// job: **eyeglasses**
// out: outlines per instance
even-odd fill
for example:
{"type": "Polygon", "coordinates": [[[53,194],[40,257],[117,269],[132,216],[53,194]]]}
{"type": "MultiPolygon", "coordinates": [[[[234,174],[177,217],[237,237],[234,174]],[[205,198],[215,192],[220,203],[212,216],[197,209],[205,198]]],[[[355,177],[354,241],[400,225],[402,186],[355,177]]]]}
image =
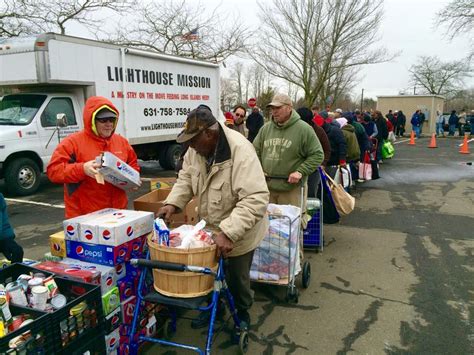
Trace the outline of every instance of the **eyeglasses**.
{"type": "Polygon", "coordinates": [[[115,117],[105,117],[101,118],[96,118],[96,122],[97,121],[101,123],[105,123],[108,122],[115,123],[116,119],[115,117]]]}
{"type": "Polygon", "coordinates": [[[238,113],[235,113],[236,118],[237,117],[244,118],[245,116],[246,115],[242,115],[238,113]]]}

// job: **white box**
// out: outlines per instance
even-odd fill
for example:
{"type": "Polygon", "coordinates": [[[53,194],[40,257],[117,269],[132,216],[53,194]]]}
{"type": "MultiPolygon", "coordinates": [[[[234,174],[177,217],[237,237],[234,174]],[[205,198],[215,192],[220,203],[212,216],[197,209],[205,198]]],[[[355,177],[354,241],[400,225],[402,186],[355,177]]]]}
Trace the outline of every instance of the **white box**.
{"type": "Polygon", "coordinates": [[[115,186],[124,190],[129,190],[141,186],[140,175],[137,171],[110,152],[105,152],[95,159],[101,166],[98,170],[105,180],[115,186]]]}
{"type": "Polygon", "coordinates": [[[67,264],[72,266],[70,267],[76,267],[81,269],[90,270],[96,270],[100,272],[100,276],[101,294],[103,295],[115,286],[117,285],[117,280],[118,280],[116,271],[115,267],[111,267],[103,265],[96,264],[85,262],[78,260],[69,258],[65,258],[60,262],[67,264]]]}
{"type": "Polygon", "coordinates": [[[145,234],[149,233],[153,230],[154,214],[151,212],[127,210],[116,210],[112,213],[100,216],[81,223],[80,232],[80,241],[88,243],[111,246],[117,246],[130,241],[145,234]]]}
{"type": "Polygon", "coordinates": [[[65,239],[68,240],[80,241],[80,226],[81,222],[85,222],[99,216],[117,211],[117,209],[109,208],[104,209],[87,214],[69,219],[63,221],[63,226],[65,239]]]}
{"type": "Polygon", "coordinates": [[[107,354],[108,354],[117,350],[120,344],[120,338],[119,327],[112,332],[106,335],[105,334],[106,350],[107,354]]]}

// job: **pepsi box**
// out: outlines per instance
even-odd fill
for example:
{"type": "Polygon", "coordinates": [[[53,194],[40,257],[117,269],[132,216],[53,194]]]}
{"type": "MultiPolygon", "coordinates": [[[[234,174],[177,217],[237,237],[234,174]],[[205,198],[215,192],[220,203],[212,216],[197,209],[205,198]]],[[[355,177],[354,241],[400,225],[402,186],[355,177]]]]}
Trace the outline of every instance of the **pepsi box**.
{"type": "Polygon", "coordinates": [[[122,320],[123,324],[131,325],[133,319],[133,315],[137,301],[136,296],[132,296],[127,299],[123,301],[120,303],[120,307],[122,312],[122,320]]]}
{"type": "Polygon", "coordinates": [[[145,234],[138,238],[134,239],[133,240],[129,242],[129,257],[130,259],[135,258],[142,258],[145,245],[149,234],[145,234]]]}
{"type": "Polygon", "coordinates": [[[119,210],[111,208],[107,208],[105,209],[99,210],[91,213],[69,219],[63,221],[64,236],[66,240],[73,240],[80,241],[80,231],[81,223],[88,221],[102,215],[112,213],[119,210]]]}
{"type": "Polygon", "coordinates": [[[65,232],[61,231],[56,233],[49,236],[49,240],[50,248],[51,255],[56,256],[62,258],[66,257],[66,246],[64,233],[65,232]]]}
{"type": "Polygon", "coordinates": [[[127,275],[127,265],[124,261],[124,263],[120,263],[115,265],[115,269],[117,278],[117,280],[119,280],[123,278],[127,275]]]}
{"type": "Polygon", "coordinates": [[[66,240],[66,251],[67,257],[78,260],[109,266],[114,266],[129,260],[129,247],[127,243],[117,246],[98,245],[70,240],[66,240]]]}
{"type": "Polygon", "coordinates": [[[113,185],[124,190],[130,190],[141,186],[140,176],[139,172],[110,152],[105,152],[96,158],[96,161],[101,165],[98,169],[99,173],[104,177],[104,180],[113,185]]]}
{"type": "Polygon", "coordinates": [[[79,260],[68,258],[64,258],[60,263],[67,264],[72,268],[75,268],[81,270],[96,270],[100,272],[100,276],[101,294],[104,294],[117,284],[117,276],[115,267],[101,265],[85,262],[79,260]]]}
{"type": "Polygon", "coordinates": [[[98,285],[100,284],[100,271],[93,269],[85,269],[71,266],[65,263],[52,261],[45,261],[38,264],[34,266],[37,268],[61,276],[65,278],[82,282],[98,285]]]}
{"type": "Polygon", "coordinates": [[[117,282],[117,286],[119,290],[120,300],[124,301],[134,295],[136,295],[137,285],[137,284],[134,279],[133,279],[129,277],[125,277],[117,282]]]}
{"type": "Polygon", "coordinates": [[[115,351],[119,348],[120,342],[120,336],[119,331],[120,330],[116,329],[115,330],[105,336],[106,348],[106,352],[107,354],[111,353],[115,351]]]}
{"type": "Polygon", "coordinates": [[[127,210],[116,210],[116,211],[89,219],[90,220],[81,222],[80,227],[80,241],[96,244],[116,246],[135,239],[145,234],[149,233],[153,230],[154,216],[151,212],[127,210]]]}
{"type": "Polygon", "coordinates": [[[110,333],[118,328],[122,322],[122,314],[121,309],[122,308],[118,307],[108,315],[105,318],[105,333],[110,333]]]}

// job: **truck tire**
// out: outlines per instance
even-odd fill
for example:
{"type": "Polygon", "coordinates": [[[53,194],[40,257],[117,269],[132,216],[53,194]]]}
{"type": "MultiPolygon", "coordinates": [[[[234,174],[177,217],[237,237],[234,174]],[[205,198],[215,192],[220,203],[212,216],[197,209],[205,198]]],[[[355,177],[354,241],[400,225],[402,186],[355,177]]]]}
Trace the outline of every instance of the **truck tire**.
{"type": "Polygon", "coordinates": [[[5,170],[5,180],[7,189],[10,194],[21,196],[24,196],[32,194],[36,192],[40,184],[40,171],[36,162],[29,158],[20,158],[14,160],[8,164],[5,170]]]}
{"type": "Polygon", "coordinates": [[[167,170],[173,170],[176,168],[176,164],[180,157],[182,150],[182,149],[181,145],[177,144],[172,144],[167,148],[166,153],[162,155],[160,159],[160,163],[161,167],[167,170]]]}

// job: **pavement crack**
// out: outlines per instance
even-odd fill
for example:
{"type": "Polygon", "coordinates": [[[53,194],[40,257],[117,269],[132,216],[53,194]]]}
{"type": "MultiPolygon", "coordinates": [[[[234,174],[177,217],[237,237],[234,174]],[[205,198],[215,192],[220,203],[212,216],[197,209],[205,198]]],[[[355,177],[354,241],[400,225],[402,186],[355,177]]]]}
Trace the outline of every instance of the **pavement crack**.
{"type": "Polygon", "coordinates": [[[350,286],[350,282],[338,276],[336,276],[336,279],[342,283],[343,283],[344,287],[348,287],[350,286]]]}
{"type": "Polygon", "coordinates": [[[392,265],[400,271],[402,271],[404,268],[397,265],[396,263],[396,259],[395,257],[391,259],[391,261],[392,265]]]}

